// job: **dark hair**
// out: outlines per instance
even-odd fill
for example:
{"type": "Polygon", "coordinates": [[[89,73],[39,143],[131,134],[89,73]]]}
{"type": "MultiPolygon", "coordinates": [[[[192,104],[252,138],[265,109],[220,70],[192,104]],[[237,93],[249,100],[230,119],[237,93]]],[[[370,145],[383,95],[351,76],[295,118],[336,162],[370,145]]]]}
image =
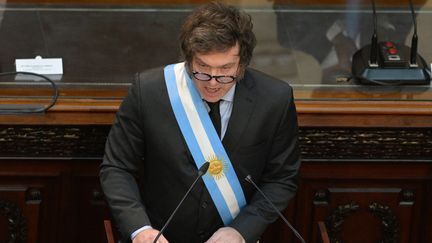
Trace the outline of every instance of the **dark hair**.
{"type": "Polygon", "coordinates": [[[206,54],[215,51],[221,52],[226,51],[233,47],[239,43],[240,69],[239,75],[241,79],[245,69],[248,65],[252,57],[253,50],[256,44],[256,39],[252,30],[253,26],[250,15],[240,11],[236,8],[219,2],[211,2],[211,3],[203,5],[195,9],[186,19],[181,29],[180,34],[181,51],[188,68],[190,67],[193,56],[197,53],[206,54]]]}

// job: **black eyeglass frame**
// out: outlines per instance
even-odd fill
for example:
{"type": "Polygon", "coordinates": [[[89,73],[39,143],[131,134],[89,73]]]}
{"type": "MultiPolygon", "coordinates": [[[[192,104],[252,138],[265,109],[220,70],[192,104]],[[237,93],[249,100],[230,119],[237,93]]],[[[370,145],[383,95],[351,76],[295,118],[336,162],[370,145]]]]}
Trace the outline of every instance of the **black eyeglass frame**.
{"type": "Polygon", "coordinates": [[[227,75],[217,75],[213,76],[209,74],[205,73],[204,73],[193,71],[192,73],[194,77],[198,80],[203,81],[209,81],[214,78],[217,82],[224,84],[226,84],[234,82],[237,78],[238,77],[227,75]],[[230,78],[233,80],[226,82],[218,80],[221,78],[230,78]],[[204,75],[208,78],[207,79],[203,79],[196,76],[198,75],[204,75]]]}

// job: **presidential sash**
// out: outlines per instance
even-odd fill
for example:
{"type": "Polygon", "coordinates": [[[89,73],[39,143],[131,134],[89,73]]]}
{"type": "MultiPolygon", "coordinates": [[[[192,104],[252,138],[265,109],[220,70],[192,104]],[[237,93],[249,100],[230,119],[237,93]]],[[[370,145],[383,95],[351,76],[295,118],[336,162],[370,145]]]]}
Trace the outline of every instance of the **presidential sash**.
{"type": "Polygon", "coordinates": [[[208,190],[225,225],[228,225],[238,214],[241,208],[247,204],[240,183],[218,135],[212,123],[206,108],[198,91],[187,73],[184,62],[165,66],[164,73],[169,97],[175,116],[188,147],[198,168],[206,162],[210,163],[208,171],[202,178],[208,190]]]}

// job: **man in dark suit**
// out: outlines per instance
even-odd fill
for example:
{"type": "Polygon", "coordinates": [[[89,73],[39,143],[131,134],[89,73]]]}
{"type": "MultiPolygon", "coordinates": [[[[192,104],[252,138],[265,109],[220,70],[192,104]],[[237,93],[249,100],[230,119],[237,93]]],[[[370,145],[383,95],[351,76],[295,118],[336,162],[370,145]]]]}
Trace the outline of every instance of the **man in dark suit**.
{"type": "MultiPolygon", "coordinates": [[[[104,160],[100,168],[100,178],[102,186],[116,223],[124,238],[135,242],[152,242],[196,177],[200,162],[180,120],[187,118],[187,128],[199,134],[202,127],[208,134],[196,139],[200,147],[198,153],[203,152],[209,146],[217,147],[218,142],[228,157],[219,157],[219,153],[209,158],[210,170],[198,182],[158,241],[179,243],[209,242],[256,242],[269,224],[275,221],[278,216],[267,202],[244,178],[249,174],[279,210],[283,210],[294,195],[297,188],[296,178],[300,164],[298,142],[297,117],[291,88],[288,84],[257,71],[247,68],[256,42],[250,16],[232,7],[219,3],[211,3],[198,8],[185,20],[180,34],[181,47],[185,62],[174,65],[175,73],[181,73],[185,83],[178,86],[198,95],[199,99],[187,104],[187,99],[179,104],[193,114],[179,115],[183,108],[177,109],[171,93],[180,92],[169,87],[177,79],[173,79],[161,68],[150,70],[139,74],[135,83],[121,105],[107,140],[104,160]],[[239,204],[232,207],[232,203],[228,203],[228,220],[220,210],[221,205],[233,198],[226,199],[222,203],[213,197],[215,189],[208,186],[207,180],[218,183],[224,181],[234,186],[238,183],[241,192],[232,189],[239,204]],[[221,121],[213,120],[214,126],[205,125],[210,119],[206,111],[216,109],[221,121]],[[195,109],[200,119],[193,120],[195,109]],[[234,179],[228,178],[231,172],[236,175],[234,179]],[[241,203],[243,196],[246,202],[241,203]],[[203,114],[199,110],[206,109],[203,114]],[[177,67],[184,71],[178,72],[177,67]]],[[[222,195],[230,195],[231,187],[217,185],[222,195]]]]}

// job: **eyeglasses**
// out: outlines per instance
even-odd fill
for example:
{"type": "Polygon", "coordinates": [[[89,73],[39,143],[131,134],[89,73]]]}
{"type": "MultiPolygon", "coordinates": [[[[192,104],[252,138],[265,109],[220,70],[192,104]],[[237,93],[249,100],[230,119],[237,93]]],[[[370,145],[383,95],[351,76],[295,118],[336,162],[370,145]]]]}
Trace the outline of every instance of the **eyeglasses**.
{"type": "Polygon", "coordinates": [[[194,72],[192,73],[195,78],[201,81],[209,81],[214,78],[217,82],[224,84],[230,83],[236,80],[236,77],[234,76],[226,76],[222,75],[218,76],[213,76],[206,73],[194,72]]]}

